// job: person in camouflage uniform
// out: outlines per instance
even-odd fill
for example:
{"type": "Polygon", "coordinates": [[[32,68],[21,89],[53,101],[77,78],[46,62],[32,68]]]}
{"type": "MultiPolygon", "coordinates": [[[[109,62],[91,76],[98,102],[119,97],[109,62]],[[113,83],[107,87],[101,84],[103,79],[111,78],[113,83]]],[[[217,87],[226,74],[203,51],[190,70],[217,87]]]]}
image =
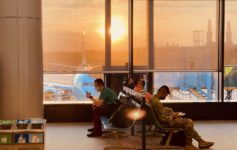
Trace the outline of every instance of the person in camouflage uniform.
{"type": "Polygon", "coordinates": [[[158,120],[164,127],[181,128],[182,128],[185,134],[186,139],[186,143],[185,150],[197,150],[199,149],[192,144],[192,139],[194,139],[199,142],[198,143],[199,148],[208,148],[215,144],[213,143],[215,142],[208,142],[203,140],[194,128],[194,124],[192,120],[188,118],[182,118],[180,114],[182,113],[180,112],[174,112],[172,108],[164,107],[160,101],[160,100],[164,100],[166,97],[166,96],[170,94],[169,88],[166,86],[162,86],[158,91],[156,95],[154,95],[150,101],[151,106],[158,120]]]}

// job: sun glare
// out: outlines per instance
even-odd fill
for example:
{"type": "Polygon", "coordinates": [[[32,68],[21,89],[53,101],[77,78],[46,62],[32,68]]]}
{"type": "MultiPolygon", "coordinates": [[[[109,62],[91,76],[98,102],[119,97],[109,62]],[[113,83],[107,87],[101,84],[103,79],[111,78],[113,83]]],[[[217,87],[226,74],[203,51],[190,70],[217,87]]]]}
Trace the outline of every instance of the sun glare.
{"type": "MultiPolygon", "coordinates": [[[[110,30],[112,42],[120,41],[125,35],[126,29],[125,31],[125,26],[123,24],[121,19],[117,17],[113,17],[111,23],[111,28],[110,30]]],[[[105,31],[104,27],[101,27],[100,29],[100,33],[102,34],[103,37],[105,35],[105,31]]]]}

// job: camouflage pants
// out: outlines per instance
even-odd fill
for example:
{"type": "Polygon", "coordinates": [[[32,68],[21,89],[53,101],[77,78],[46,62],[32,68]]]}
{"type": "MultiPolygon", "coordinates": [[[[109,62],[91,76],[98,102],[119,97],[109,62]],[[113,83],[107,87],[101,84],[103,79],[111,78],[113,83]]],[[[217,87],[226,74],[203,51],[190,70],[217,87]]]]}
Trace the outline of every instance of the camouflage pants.
{"type": "Polygon", "coordinates": [[[168,126],[170,127],[177,128],[182,128],[184,131],[186,138],[186,144],[191,144],[192,142],[192,138],[198,141],[202,140],[201,139],[201,138],[194,128],[193,121],[191,119],[185,118],[178,118],[176,119],[175,119],[169,122],[168,126]]]}

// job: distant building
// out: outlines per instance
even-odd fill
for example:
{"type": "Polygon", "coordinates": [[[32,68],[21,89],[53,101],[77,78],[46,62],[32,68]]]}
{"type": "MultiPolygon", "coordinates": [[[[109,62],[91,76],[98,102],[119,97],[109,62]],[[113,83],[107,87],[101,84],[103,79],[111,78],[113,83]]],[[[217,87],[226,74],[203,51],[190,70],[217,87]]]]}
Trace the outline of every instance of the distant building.
{"type": "Polygon", "coordinates": [[[233,46],[232,36],[231,23],[229,20],[227,23],[226,37],[226,46],[229,47],[233,46]]]}
{"type": "Polygon", "coordinates": [[[213,39],[213,35],[212,28],[211,19],[209,19],[208,22],[208,26],[206,38],[207,38],[206,41],[206,46],[212,46],[213,42],[212,37],[213,39]]]}

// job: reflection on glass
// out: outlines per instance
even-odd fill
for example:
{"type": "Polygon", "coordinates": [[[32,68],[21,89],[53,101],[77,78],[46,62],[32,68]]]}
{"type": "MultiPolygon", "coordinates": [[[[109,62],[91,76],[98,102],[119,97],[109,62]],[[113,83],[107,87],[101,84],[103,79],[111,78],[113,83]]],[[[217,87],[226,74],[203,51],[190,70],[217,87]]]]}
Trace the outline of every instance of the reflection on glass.
{"type": "Polygon", "coordinates": [[[120,0],[112,0],[111,3],[111,16],[112,14],[111,21],[111,31],[110,29],[111,35],[111,51],[112,49],[111,58],[112,63],[111,61],[112,66],[121,66],[127,70],[127,67],[125,67],[128,63],[128,1],[120,0]]]}
{"type": "Polygon", "coordinates": [[[225,32],[225,46],[224,61],[225,65],[224,74],[224,100],[228,102],[232,102],[237,100],[237,27],[236,29],[237,25],[237,1],[227,0],[226,3],[226,12],[225,16],[226,18],[225,27],[226,25],[225,32]]]}
{"type": "Polygon", "coordinates": [[[217,90],[218,78],[217,73],[207,72],[160,72],[158,73],[154,73],[154,94],[156,93],[159,88],[163,85],[167,85],[170,88],[171,92],[171,96],[169,97],[170,101],[177,102],[210,102],[217,101],[217,95],[218,91],[217,90]]]}
{"type": "Polygon", "coordinates": [[[226,101],[230,101],[237,100],[237,67],[235,66],[227,66],[229,67],[225,67],[224,72],[224,100],[226,101]]]}
{"type": "Polygon", "coordinates": [[[104,79],[102,74],[44,74],[44,85],[43,89],[44,93],[44,101],[71,101],[86,100],[90,101],[86,97],[86,92],[90,92],[93,96],[98,97],[99,93],[95,90],[94,85],[94,81],[96,78],[100,78],[104,79]]]}
{"type": "Polygon", "coordinates": [[[217,69],[218,63],[216,32],[217,28],[216,24],[217,8],[216,1],[210,0],[202,1],[196,0],[186,1],[178,0],[174,2],[173,0],[162,1],[156,0],[158,1],[154,1],[154,21],[155,63],[155,69],[171,69],[190,70],[217,69]]]}
{"type": "Polygon", "coordinates": [[[135,68],[138,66],[143,66],[147,67],[148,63],[148,58],[147,39],[147,0],[141,0],[137,1],[134,1],[134,29],[133,34],[134,34],[133,38],[134,46],[134,54],[133,52],[134,58],[134,64],[135,68]]]}
{"type": "Polygon", "coordinates": [[[226,16],[225,29],[225,65],[236,65],[237,63],[237,10],[237,1],[227,0],[226,3],[226,11],[225,18],[226,16]]]}
{"type": "Polygon", "coordinates": [[[43,47],[44,67],[44,71],[51,72],[61,72],[84,71],[102,71],[104,64],[104,57],[105,53],[104,46],[104,38],[101,37],[100,28],[105,24],[104,20],[105,16],[105,0],[68,0],[64,1],[50,0],[43,0],[43,9],[42,13],[43,17],[43,47]]]}

